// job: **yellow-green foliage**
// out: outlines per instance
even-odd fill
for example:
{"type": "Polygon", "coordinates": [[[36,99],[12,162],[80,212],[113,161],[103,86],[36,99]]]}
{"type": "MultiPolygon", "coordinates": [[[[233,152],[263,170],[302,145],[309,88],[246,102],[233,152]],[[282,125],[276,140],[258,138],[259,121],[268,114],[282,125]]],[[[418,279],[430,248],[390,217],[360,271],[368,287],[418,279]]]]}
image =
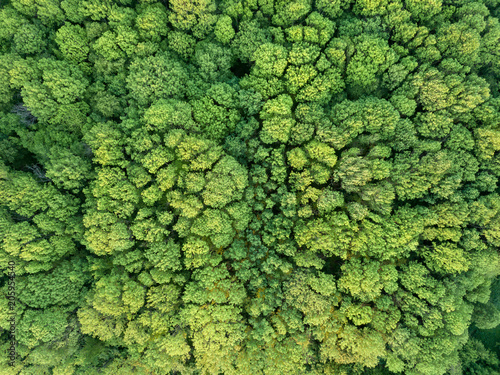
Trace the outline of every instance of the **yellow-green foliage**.
{"type": "Polygon", "coordinates": [[[0,328],[0,374],[109,375],[129,374],[270,375],[329,374],[498,375],[500,363],[494,343],[499,327],[500,223],[500,15],[499,0],[8,0],[0,2],[0,266],[0,328]],[[13,368],[8,363],[13,340],[17,356],[13,368]]]}

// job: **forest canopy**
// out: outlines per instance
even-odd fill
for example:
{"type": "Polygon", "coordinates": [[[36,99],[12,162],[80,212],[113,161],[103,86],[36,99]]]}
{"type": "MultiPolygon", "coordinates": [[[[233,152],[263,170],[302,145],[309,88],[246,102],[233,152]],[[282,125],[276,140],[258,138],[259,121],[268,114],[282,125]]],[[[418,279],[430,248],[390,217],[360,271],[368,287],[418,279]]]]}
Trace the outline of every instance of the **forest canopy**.
{"type": "Polygon", "coordinates": [[[0,9],[0,269],[0,374],[107,375],[256,375],[311,374],[500,375],[500,266],[500,0],[2,0],[0,9]],[[6,354],[15,345],[15,362],[6,354]]]}

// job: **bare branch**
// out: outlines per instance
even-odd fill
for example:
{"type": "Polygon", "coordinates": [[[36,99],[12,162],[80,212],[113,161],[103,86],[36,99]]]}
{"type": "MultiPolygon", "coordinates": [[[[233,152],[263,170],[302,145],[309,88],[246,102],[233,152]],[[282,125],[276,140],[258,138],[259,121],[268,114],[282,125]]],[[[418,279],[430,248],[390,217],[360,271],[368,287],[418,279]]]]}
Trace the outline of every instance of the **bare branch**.
{"type": "Polygon", "coordinates": [[[32,115],[26,106],[22,103],[18,103],[12,108],[11,112],[14,113],[19,116],[22,123],[27,127],[31,126],[32,125],[37,121],[36,117],[32,115]]]}
{"type": "Polygon", "coordinates": [[[32,171],[32,172],[37,178],[43,182],[47,182],[52,180],[50,179],[45,176],[45,172],[36,164],[34,164],[30,166],[25,167],[27,168],[32,171]]]}

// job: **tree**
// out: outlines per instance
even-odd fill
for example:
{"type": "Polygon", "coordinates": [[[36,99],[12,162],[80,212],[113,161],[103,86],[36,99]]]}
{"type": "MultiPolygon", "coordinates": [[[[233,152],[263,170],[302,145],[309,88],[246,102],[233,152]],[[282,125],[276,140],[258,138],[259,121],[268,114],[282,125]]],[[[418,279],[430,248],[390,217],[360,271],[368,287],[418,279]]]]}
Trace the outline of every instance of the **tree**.
{"type": "Polygon", "coordinates": [[[145,39],[149,39],[155,42],[159,42],[167,33],[165,26],[167,23],[168,15],[164,6],[158,3],[145,7],[139,11],[136,20],[135,19],[136,26],[140,36],[145,39]]]}
{"type": "Polygon", "coordinates": [[[279,95],[276,99],[267,101],[263,107],[260,115],[263,120],[263,126],[260,135],[263,142],[268,144],[278,141],[285,143],[289,138],[291,129],[295,121],[291,117],[292,112],[291,109],[293,102],[290,96],[286,95],[279,95]]]}
{"type": "Polygon", "coordinates": [[[168,53],[160,53],[142,60],[138,58],[131,62],[130,73],[127,78],[127,85],[132,99],[136,100],[138,104],[142,105],[149,104],[155,100],[159,99],[174,98],[181,98],[185,91],[185,85],[188,78],[185,70],[181,63],[171,59],[168,53]]]}
{"type": "Polygon", "coordinates": [[[90,49],[88,40],[85,31],[80,25],[76,25],[67,24],[58,29],[55,40],[66,60],[75,63],[80,63],[86,59],[90,49]]]}
{"type": "Polygon", "coordinates": [[[26,23],[20,27],[14,35],[13,39],[15,47],[15,51],[21,54],[33,54],[40,53],[45,50],[46,46],[46,42],[44,33],[43,28],[39,25],[26,23]]]}
{"type": "Polygon", "coordinates": [[[0,283],[0,349],[18,355],[11,371],[7,355],[0,360],[3,373],[71,375],[160,374],[406,374],[411,375],[498,374],[494,332],[500,321],[497,289],[500,266],[500,197],[499,0],[468,1],[417,0],[137,0],[10,0],[0,5],[0,258],[3,272],[0,283]]]}
{"type": "Polygon", "coordinates": [[[9,257],[15,257],[20,263],[17,273],[21,275],[25,273],[33,273],[51,268],[53,263],[67,255],[76,252],[76,242],[81,239],[82,233],[81,218],[76,215],[79,208],[79,200],[68,194],[62,194],[52,185],[46,185],[37,181],[31,173],[14,171],[3,165],[2,170],[2,177],[1,192],[5,206],[10,211],[3,211],[2,215],[4,239],[2,243],[2,262],[7,264],[9,257]]]}
{"type": "Polygon", "coordinates": [[[217,38],[220,42],[224,44],[228,44],[234,36],[235,32],[232,26],[232,18],[226,15],[219,18],[215,27],[214,32],[217,38]]]}
{"type": "Polygon", "coordinates": [[[362,93],[370,93],[374,91],[378,84],[379,76],[383,73],[393,64],[397,61],[397,54],[388,46],[387,42],[380,38],[372,37],[367,34],[363,34],[354,40],[356,47],[355,52],[347,65],[346,74],[346,83],[351,86],[351,91],[354,95],[359,97],[362,93]]]}
{"type": "Polygon", "coordinates": [[[252,20],[242,21],[239,26],[239,30],[235,35],[234,40],[230,43],[242,62],[247,62],[251,60],[254,53],[259,47],[265,43],[270,42],[271,38],[271,34],[267,28],[262,28],[257,20],[252,20]]]}
{"type": "Polygon", "coordinates": [[[216,10],[216,3],[210,0],[193,1],[185,2],[179,0],[175,0],[170,3],[171,14],[169,14],[169,20],[175,28],[182,30],[192,30],[194,36],[199,39],[204,38],[207,34],[213,30],[214,25],[217,21],[217,17],[214,13],[216,10]]]}

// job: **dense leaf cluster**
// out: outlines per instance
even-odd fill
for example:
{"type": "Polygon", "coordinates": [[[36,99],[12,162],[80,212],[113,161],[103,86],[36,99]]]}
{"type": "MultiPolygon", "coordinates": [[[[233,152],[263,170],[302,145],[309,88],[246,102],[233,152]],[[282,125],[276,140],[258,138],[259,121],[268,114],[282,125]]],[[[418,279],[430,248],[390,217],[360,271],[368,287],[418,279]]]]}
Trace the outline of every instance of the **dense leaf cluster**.
{"type": "MultiPolygon", "coordinates": [[[[490,0],[6,0],[0,7],[0,263],[6,274],[0,280],[2,295],[8,293],[8,262],[15,262],[17,365],[9,368],[6,355],[0,357],[0,373],[29,375],[156,374],[272,375],[293,374],[500,374],[498,350],[483,343],[478,330],[493,329],[500,323],[500,85],[500,1],[490,0]]],[[[9,345],[8,299],[0,299],[0,348],[3,354],[9,345]]]]}

